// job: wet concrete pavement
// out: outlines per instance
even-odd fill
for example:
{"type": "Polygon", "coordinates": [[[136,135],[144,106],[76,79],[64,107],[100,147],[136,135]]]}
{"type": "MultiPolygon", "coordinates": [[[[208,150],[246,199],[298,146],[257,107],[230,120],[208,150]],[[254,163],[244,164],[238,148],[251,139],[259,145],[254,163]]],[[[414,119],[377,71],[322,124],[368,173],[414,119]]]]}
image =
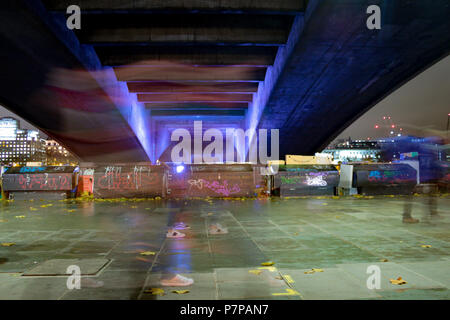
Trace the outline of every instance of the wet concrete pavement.
{"type": "Polygon", "coordinates": [[[421,223],[409,225],[402,224],[401,215],[406,198],[381,196],[364,198],[343,197],[326,198],[239,200],[150,200],[130,201],[126,200],[66,201],[21,201],[2,202],[0,209],[0,242],[7,246],[0,246],[0,299],[258,299],[450,299],[450,294],[450,197],[438,198],[438,206],[442,219],[425,221],[423,214],[427,210],[423,197],[414,197],[413,214],[421,223]],[[161,273],[168,271],[193,278],[195,282],[192,286],[183,288],[162,287],[159,283],[161,273]],[[68,290],[65,269],[72,264],[78,265],[83,276],[82,289],[68,290]],[[183,239],[166,239],[168,221],[182,221],[191,227],[183,239]],[[381,289],[369,290],[366,284],[368,278],[367,267],[371,265],[378,265],[381,271],[381,289]],[[219,223],[228,229],[228,234],[210,234],[210,224],[219,223]],[[390,284],[389,280],[400,277],[408,282],[403,285],[390,284]],[[150,288],[163,288],[165,295],[148,294],[150,288]],[[172,290],[189,289],[188,293],[179,295],[172,290]],[[261,266],[266,261],[274,261],[274,266],[261,266]],[[322,269],[312,273],[305,273],[313,268],[322,269]]]}

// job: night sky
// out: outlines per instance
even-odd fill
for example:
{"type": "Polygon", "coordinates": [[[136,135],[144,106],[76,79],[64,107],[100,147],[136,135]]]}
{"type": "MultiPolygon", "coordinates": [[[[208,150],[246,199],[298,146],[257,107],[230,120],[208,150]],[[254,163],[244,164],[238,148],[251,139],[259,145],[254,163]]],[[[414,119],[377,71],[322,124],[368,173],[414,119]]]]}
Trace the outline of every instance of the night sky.
{"type": "MultiPolygon", "coordinates": [[[[336,139],[352,137],[352,139],[361,139],[387,137],[392,129],[396,133],[402,132],[405,135],[410,135],[427,136],[438,135],[445,136],[445,132],[447,123],[447,115],[450,111],[450,56],[448,56],[434,65],[410,81],[380,102],[341,133],[336,139]],[[383,121],[383,116],[390,116],[391,120],[383,121]],[[390,129],[393,123],[397,128],[390,129]],[[376,124],[380,125],[379,129],[375,129],[376,124]],[[403,127],[403,131],[398,130],[403,127]]],[[[1,106],[0,105],[0,117],[7,116],[16,116],[1,106]]],[[[33,126],[21,118],[21,128],[33,128],[33,126]]]]}
{"type": "Polygon", "coordinates": [[[427,136],[438,135],[445,136],[445,132],[447,124],[447,116],[450,111],[450,56],[446,57],[404,85],[380,102],[341,133],[337,139],[352,137],[352,139],[361,139],[386,137],[392,129],[396,133],[400,133],[399,128],[403,128],[403,135],[410,135],[427,136]],[[383,120],[383,116],[390,116],[392,123],[383,120]],[[397,127],[393,129],[391,127],[393,123],[397,127]],[[377,123],[381,128],[375,129],[377,123]]]}

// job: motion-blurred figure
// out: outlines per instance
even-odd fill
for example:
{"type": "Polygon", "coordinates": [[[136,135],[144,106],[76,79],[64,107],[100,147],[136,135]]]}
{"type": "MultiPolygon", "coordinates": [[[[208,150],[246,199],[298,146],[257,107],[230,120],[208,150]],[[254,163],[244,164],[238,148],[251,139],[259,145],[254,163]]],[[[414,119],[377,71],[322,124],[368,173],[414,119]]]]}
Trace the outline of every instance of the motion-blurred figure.
{"type": "MultiPolygon", "coordinates": [[[[439,192],[439,184],[443,176],[443,168],[440,163],[439,158],[439,151],[437,147],[437,141],[431,140],[434,144],[430,143],[417,145],[420,177],[420,184],[415,188],[421,188],[422,193],[426,195],[425,203],[426,203],[428,214],[424,215],[425,220],[436,219],[440,218],[437,208],[437,199],[435,195],[439,192]]],[[[420,221],[412,217],[412,208],[413,200],[412,193],[407,198],[404,205],[403,218],[403,223],[417,223],[420,221]]]]}

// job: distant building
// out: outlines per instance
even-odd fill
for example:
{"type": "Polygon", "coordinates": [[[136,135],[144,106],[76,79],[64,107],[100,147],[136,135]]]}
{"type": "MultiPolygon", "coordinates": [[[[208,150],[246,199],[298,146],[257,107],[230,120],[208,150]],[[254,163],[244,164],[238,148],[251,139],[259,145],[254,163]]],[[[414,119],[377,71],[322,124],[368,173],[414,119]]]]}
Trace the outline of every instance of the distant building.
{"type": "Polygon", "coordinates": [[[47,140],[45,143],[46,155],[46,159],[47,165],[58,165],[75,164],[79,162],[69,151],[59,144],[54,140],[47,140]]]}
{"type": "Polygon", "coordinates": [[[371,161],[376,162],[381,161],[381,150],[379,145],[377,141],[356,140],[352,141],[350,138],[347,140],[342,140],[338,141],[335,145],[331,146],[321,152],[323,153],[332,154],[334,163],[342,162],[343,163],[348,162],[371,161]]]}
{"type": "Polygon", "coordinates": [[[45,145],[44,140],[39,137],[39,132],[36,130],[20,129],[20,123],[17,119],[10,117],[0,118],[0,163],[6,165],[26,165],[27,162],[45,162],[45,145]]]}

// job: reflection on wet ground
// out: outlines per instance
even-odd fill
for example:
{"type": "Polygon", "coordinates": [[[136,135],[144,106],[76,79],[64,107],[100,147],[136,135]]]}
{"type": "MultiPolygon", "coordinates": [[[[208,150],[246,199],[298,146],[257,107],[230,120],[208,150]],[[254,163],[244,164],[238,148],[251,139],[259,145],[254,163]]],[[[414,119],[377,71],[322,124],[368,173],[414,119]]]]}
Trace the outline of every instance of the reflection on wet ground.
{"type": "Polygon", "coordinates": [[[3,203],[0,208],[0,288],[0,299],[450,299],[450,232],[449,197],[438,198],[438,210],[442,218],[437,220],[422,219],[421,212],[426,212],[426,205],[419,196],[412,199],[399,197],[345,198],[330,198],[242,200],[183,200],[175,201],[155,200],[133,201],[16,201],[3,203]],[[183,275],[194,280],[194,285],[187,287],[162,287],[159,281],[164,272],[183,275]],[[79,265],[83,276],[82,289],[69,290],[64,270],[72,264],[79,265]],[[381,289],[373,290],[367,289],[367,268],[372,264],[381,268],[381,289]],[[405,201],[413,201],[413,215],[423,221],[416,224],[402,224],[402,212],[405,201]],[[190,228],[178,231],[185,234],[185,238],[171,239],[166,237],[168,225],[182,222],[190,228]],[[393,285],[388,280],[402,277],[407,283],[403,285],[393,285]],[[162,288],[165,294],[152,294],[151,288],[162,288]],[[274,266],[261,266],[266,261],[274,261],[274,266]],[[181,289],[190,291],[184,294],[172,292],[181,289]],[[314,268],[322,270],[310,272],[314,268]]]}

